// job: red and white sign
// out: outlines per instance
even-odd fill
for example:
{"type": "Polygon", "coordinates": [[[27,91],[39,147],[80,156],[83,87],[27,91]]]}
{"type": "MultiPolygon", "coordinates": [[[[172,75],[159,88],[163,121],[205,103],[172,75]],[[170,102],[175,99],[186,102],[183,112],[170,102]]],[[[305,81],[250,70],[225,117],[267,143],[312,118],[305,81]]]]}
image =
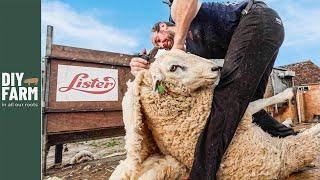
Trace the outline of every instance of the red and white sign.
{"type": "Polygon", "coordinates": [[[56,101],[118,101],[118,70],[116,69],[97,68],[89,67],[76,66],[64,65],[58,65],[57,86],[56,101]]]}

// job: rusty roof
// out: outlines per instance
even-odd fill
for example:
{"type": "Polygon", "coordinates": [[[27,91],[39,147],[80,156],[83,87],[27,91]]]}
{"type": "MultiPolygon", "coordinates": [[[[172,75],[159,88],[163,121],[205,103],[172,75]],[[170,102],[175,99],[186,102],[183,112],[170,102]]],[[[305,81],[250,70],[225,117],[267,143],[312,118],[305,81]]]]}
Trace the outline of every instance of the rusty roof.
{"type": "Polygon", "coordinates": [[[295,85],[300,85],[314,83],[319,83],[320,81],[320,68],[310,60],[306,60],[306,61],[299,62],[297,63],[280,66],[281,68],[285,68],[292,71],[295,71],[296,76],[293,79],[295,85]]]}
{"type": "Polygon", "coordinates": [[[73,61],[88,62],[93,63],[97,63],[114,65],[129,66],[130,61],[133,56],[131,55],[118,53],[88,49],[80,48],[75,47],[52,44],[52,53],[48,56],[55,59],[61,59],[73,61]]]}

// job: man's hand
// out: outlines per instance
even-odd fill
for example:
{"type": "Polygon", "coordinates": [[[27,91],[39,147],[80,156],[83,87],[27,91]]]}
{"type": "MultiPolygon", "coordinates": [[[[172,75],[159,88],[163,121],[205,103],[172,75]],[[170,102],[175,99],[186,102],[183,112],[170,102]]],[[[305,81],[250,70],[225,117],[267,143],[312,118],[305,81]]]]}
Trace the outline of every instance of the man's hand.
{"type": "Polygon", "coordinates": [[[135,76],[136,76],[138,72],[145,69],[149,69],[149,64],[145,59],[137,57],[133,58],[132,57],[130,64],[131,69],[131,73],[135,76]]]}
{"type": "MultiPolygon", "coordinates": [[[[138,72],[145,69],[149,69],[149,65],[151,65],[144,59],[139,57],[135,57],[133,58],[132,58],[130,63],[131,73],[135,76],[136,76],[138,72]]],[[[146,55],[147,53],[146,49],[144,47],[140,53],[140,55],[146,55]]]]}

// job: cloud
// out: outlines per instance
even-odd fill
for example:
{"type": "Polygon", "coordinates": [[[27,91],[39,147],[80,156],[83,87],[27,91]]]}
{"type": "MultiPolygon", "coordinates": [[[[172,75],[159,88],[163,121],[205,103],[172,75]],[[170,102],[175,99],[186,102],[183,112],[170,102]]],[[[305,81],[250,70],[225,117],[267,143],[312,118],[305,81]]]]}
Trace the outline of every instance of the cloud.
{"type": "Polygon", "coordinates": [[[285,29],[286,34],[285,41],[283,45],[287,47],[292,46],[306,46],[318,44],[320,40],[320,24],[315,22],[318,22],[320,17],[320,10],[319,6],[314,6],[316,1],[312,0],[302,0],[298,1],[286,0],[267,0],[266,2],[272,7],[276,9],[279,13],[283,21],[285,29]]]}
{"type": "Polygon", "coordinates": [[[320,40],[320,26],[317,22],[319,21],[320,15],[320,8],[316,9],[310,9],[306,10],[306,9],[295,6],[289,5],[291,6],[287,6],[287,9],[288,19],[286,23],[286,27],[288,36],[289,37],[286,45],[290,46],[294,45],[313,44],[317,43],[318,44],[320,40]]]}
{"type": "Polygon", "coordinates": [[[46,28],[47,25],[54,25],[54,43],[84,48],[88,48],[92,49],[109,51],[127,53],[131,52],[139,45],[137,39],[124,30],[106,24],[93,15],[87,11],[84,13],[78,12],[67,4],[59,1],[46,1],[42,2],[41,13],[42,11],[41,22],[41,31],[42,39],[41,41],[42,51],[43,54],[45,46],[46,28]]]}

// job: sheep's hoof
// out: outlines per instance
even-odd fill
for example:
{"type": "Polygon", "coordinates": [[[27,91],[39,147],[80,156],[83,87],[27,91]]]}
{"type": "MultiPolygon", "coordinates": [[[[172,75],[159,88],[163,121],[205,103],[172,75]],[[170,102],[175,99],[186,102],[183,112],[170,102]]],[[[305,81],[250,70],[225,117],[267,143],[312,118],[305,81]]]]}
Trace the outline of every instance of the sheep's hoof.
{"type": "Polygon", "coordinates": [[[287,89],[283,91],[283,97],[286,99],[291,100],[295,95],[297,91],[297,88],[287,88],[287,89]]]}

